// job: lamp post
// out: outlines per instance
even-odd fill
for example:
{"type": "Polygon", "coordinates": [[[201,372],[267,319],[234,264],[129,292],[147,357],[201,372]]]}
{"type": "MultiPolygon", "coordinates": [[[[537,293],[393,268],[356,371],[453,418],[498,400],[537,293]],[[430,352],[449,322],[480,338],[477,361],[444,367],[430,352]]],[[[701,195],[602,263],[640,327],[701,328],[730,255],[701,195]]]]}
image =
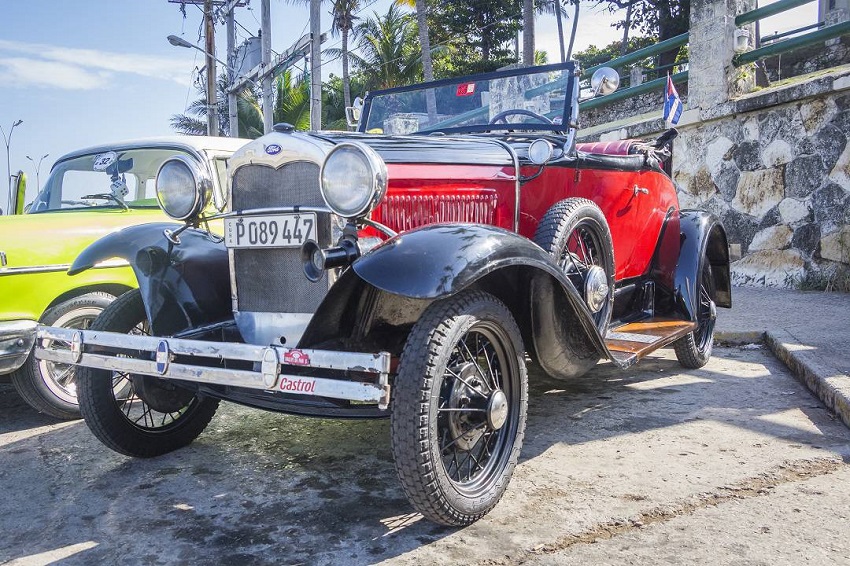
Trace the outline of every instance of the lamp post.
{"type": "Polygon", "coordinates": [[[41,188],[39,178],[40,166],[43,160],[44,159],[49,156],[49,154],[45,154],[39,158],[37,164],[33,158],[26,154],[26,158],[32,162],[36,168],[36,189],[38,192],[41,188]]]}
{"type": "Polygon", "coordinates": [[[12,134],[14,130],[18,125],[22,124],[23,120],[17,119],[12,125],[9,131],[8,137],[0,125],[0,132],[3,136],[6,149],[7,163],[8,198],[7,203],[7,209],[12,201],[12,181],[10,161],[10,146],[12,134]]]}
{"type": "MultiPolygon", "coordinates": [[[[174,35],[170,35],[166,37],[170,44],[178,47],[191,48],[198,50],[222,65],[228,70],[232,77],[231,86],[237,80],[245,80],[256,88],[262,88],[254,81],[241,75],[227,63],[219,59],[212,54],[201,47],[187,41],[179,36],[174,35]]],[[[231,124],[231,137],[238,137],[238,131],[235,131],[231,124]]],[[[231,92],[228,97],[234,99],[233,104],[235,108],[235,93],[231,92]]]]}

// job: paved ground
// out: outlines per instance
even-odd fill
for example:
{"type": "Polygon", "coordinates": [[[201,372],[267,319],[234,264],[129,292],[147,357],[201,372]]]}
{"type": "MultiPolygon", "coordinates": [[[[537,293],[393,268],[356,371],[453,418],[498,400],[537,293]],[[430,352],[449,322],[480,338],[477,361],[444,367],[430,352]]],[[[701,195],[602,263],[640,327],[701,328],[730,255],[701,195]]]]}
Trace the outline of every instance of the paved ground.
{"type": "Polygon", "coordinates": [[[0,564],[90,564],[104,562],[127,564],[360,564],[384,562],[396,564],[589,564],[850,564],[850,464],[850,429],[841,424],[763,345],[718,348],[708,367],[684,373],[670,353],[646,360],[625,374],[602,364],[583,379],[564,384],[533,374],[527,439],[517,471],[504,499],[489,516],[465,530],[438,527],[413,514],[398,485],[391,460],[387,422],[336,422],[277,415],[229,405],[221,409],[206,432],[190,447],[154,460],[134,460],[114,454],[97,442],[82,422],[56,424],[24,407],[6,384],[0,387],[0,564]]]}

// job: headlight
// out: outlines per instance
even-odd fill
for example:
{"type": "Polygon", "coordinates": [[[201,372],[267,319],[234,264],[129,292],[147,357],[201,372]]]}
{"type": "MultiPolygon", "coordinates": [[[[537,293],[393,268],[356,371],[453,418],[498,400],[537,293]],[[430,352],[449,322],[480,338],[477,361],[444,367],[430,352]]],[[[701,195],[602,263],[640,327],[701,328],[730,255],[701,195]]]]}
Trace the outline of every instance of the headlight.
{"type": "Polygon", "coordinates": [[[208,176],[202,172],[198,166],[188,158],[183,156],[174,156],[162,164],[158,171],[155,184],[157,200],[166,214],[177,220],[186,220],[196,216],[202,212],[210,202],[212,190],[212,183],[208,176]]]}
{"type": "Polygon", "coordinates": [[[346,142],[338,145],[329,153],[321,169],[321,190],[324,201],[335,214],[345,218],[357,217],[369,213],[385,195],[387,187],[387,172],[386,165],[378,154],[368,146],[357,142],[346,142]]]}

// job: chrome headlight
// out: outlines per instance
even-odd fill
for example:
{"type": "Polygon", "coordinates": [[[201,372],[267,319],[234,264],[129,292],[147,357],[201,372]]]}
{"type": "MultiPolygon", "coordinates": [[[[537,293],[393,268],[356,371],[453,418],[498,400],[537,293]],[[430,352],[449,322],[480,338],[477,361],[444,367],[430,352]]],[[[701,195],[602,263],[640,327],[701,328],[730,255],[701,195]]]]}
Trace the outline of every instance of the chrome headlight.
{"type": "Polygon", "coordinates": [[[206,208],[210,201],[212,193],[212,182],[208,175],[202,171],[196,163],[187,157],[183,156],[175,156],[163,162],[158,171],[155,182],[156,194],[158,202],[167,215],[177,220],[185,220],[194,218],[206,208]]]}
{"type": "Polygon", "coordinates": [[[368,214],[386,194],[388,176],[386,166],[381,157],[367,145],[356,142],[345,142],[339,144],[328,154],[321,168],[321,191],[324,201],[336,215],[346,218],[351,218],[368,214]]]}

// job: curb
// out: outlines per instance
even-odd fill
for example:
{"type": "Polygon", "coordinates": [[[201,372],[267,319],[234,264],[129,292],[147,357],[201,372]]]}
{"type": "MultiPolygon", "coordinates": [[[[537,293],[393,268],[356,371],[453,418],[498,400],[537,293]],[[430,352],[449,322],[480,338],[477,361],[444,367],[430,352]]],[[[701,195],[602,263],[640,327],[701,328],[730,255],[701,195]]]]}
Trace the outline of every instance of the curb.
{"type": "Polygon", "coordinates": [[[764,342],[774,355],[788,367],[797,379],[801,382],[814,394],[850,428],[850,377],[817,360],[817,348],[801,344],[791,333],[783,330],[760,332],[717,332],[714,337],[718,342],[745,343],[764,342]]]}

